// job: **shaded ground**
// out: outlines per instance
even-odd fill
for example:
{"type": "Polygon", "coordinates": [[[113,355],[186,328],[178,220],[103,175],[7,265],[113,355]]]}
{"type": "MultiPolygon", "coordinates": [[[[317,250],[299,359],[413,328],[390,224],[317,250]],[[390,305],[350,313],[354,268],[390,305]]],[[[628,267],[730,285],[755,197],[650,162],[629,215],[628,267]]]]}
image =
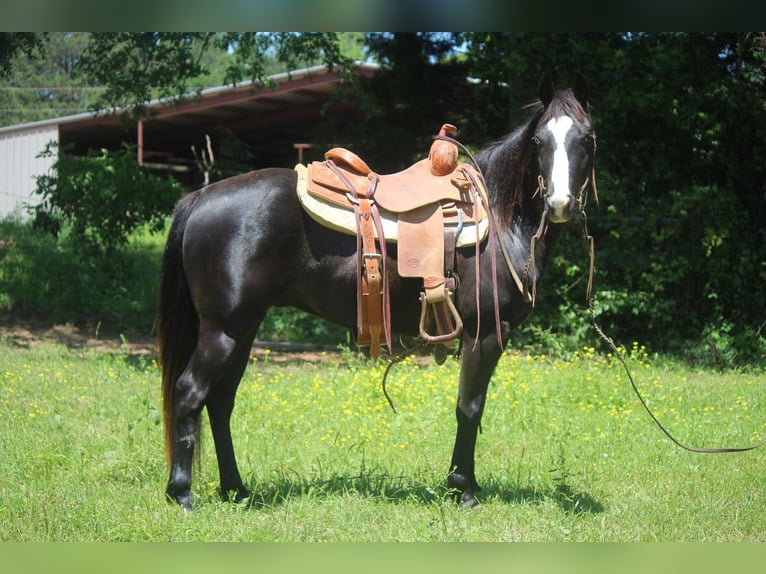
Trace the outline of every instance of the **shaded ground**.
{"type": "MultiPolygon", "coordinates": [[[[116,333],[101,332],[97,333],[90,329],[79,328],[71,325],[47,325],[23,322],[14,322],[0,319],[0,339],[20,347],[31,348],[46,342],[60,344],[70,349],[96,352],[116,352],[134,355],[156,355],[157,351],[154,337],[150,336],[126,338],[116,333]]],[[[318,345],[280,343],[276,342],[254,344],[252,355],[261,359],[268,354],[270,361],[281,362],[292,362],[299,361],[318,362],[337,356],[340,352],[334,347],[318,345]]]]}
{"type": "Polygon", "coordinates": [[[50,342],[60,344],[72,349],[86,349],[96,351],[116,352],[118,351],[139,354],[151,354],[156,352],[154,339],[150,337],[128,340],[114,334],[104,333],[97,333],[90,329],[86,330],[69,325],[47,325],[25,322],[11,322],[3,319],[0,323],[0,338],[18,346],[30,348],[45,342],[50,342]]]}

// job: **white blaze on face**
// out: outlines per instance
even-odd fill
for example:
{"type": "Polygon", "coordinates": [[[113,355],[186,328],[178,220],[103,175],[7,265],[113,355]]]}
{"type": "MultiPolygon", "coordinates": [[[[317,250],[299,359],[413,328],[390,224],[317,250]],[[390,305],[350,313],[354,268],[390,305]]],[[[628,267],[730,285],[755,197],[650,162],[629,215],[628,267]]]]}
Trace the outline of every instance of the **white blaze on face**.
{"type": "Polygon", "coordinates": [[[551,218],[554,222],[565,220],[567,216],[566,210],[570,203],[571,197],[569,186],[569,162],[565,145],[566,136],[573,124],[572,118],[566,116],[550,119],[546,128],[552,133],[555,145],[551,178],[549,185],[549,193],[548,202],[551,212],[551,218]]]}

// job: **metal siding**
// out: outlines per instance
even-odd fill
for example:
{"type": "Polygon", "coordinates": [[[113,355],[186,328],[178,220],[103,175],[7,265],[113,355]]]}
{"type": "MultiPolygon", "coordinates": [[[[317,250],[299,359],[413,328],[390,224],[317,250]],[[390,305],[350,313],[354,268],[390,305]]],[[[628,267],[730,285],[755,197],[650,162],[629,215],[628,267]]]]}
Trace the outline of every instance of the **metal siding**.
{"type": "Polygon", "coordinates": [[[53,158],[40,158],[36,157],[45,147],[50,140],[58,141],[58,125],[49,125],[45,126],[25,128],[0,134],[0,220],[18,211],[23,216],[27,215],[25,205],[35,205],[40,199],[34,194],[36,184],[35,177],[47,173],[53,162],[53,158]]]}

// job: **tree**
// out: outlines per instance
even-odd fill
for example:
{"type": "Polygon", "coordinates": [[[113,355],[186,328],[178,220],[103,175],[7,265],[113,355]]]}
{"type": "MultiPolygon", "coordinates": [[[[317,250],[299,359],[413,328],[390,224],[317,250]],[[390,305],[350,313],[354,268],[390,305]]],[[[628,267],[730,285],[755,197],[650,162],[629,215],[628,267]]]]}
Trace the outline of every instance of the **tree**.
{"type": "Polygon", "coordinates": [[[36,39],[35,50],[19,50],[9,61],[9,68],[6,81],[0,84],[0,125],[8,125],[89,111],[94,101],[99,89],[90,85],[87,80],[75,74],[75,68],[80,55],[87,45],[89,38],[89,33],[58,33],[47,33],[36,39]]]}
{"type": "Polygon", "coordinates": [[[21,53],[31,57],[40,49],[42,42],[42,36],[36,33],[14,32],[4,32],[0,34],[0,78],[5,79],[10,75],[14,58],[21,53]]]}
{"type": "MultiPolygon", "coordinates": [[[[383,66],[371,79],[354,78],[356,115],[326,116],[321,126],[328,139],[349,142],[381,171],[394,170],[423,155],[442,122],[457,124],[460,139],[477,149],[502,135],[522,121],[543,72],[551,71],[561,87],[568,85],[577,69],[589,77],[594,120],[599,144],[596,161],[601,205],[588,214],[597,242],[597,311],[604,326],[621,340],[639,340],[660,348],[683,348],[691,342],[712,348],[725,361],[760,358],[766,350],[766,149],[762,133],[766,133],[766,41],[762,33],[367,33],[361,47],[352,36],[330,33],[98,33],[91,36],[74,71],[102,90],[94,106],[145,113],[147,101],[161,96],[174,100],[188,96],[215,75],[217,83],[249,82],[265,86],[269,73],[321,62],[345,74],[359,57],[372,58],[383,66]]],[[[587,323],[581,296],[574,287],[582,284],[585,265],[575,225],[574,234],[561,246],[536,315],[538,335],[584,345],[587,323]]],[[[0,63],[10,55],[26,55],[38,45],[40,36],[3,35],[0,44],[0,63]]]]}
{"type": "Polygon", "coordinates": [[[0,33],[0,78],[9,81],[0,94],[1,108],[10,112],[0,117],[5,124],[88,110],[110,110],[128,112],[134,119],[146,114],[148,101],[164,97],[172,104],[193,96],[205,87],[248,81],[257,86],[267,85],[269,74],[320,63],[343,70],[361,55],[360,35],[345,33],[267,33],[101,32],[97,33],[0,33]]]}
{"type": "Polygon", "coordinates": [[[78,71],[104,90],[94,107],[98,109],[129,109],[135,117],[146,114],[146,104],[156,98],[166,98],[174,102],[181,101],[202,87],[192,88],[192,80],[210,72],[204,65],[204,55],[212,48],[231,54],[223,79],[227,85],[247,81],[256,86],[269,85],[268,76],[275,71],[272,63],[277,62],[289,70],[310,63],[322,63],[330,67],[348,64],[352,61],[341,53],[340,45],[341,36],[337,33],[212,33],[148,32],[140,33],[125,32],[121,33],[94,33],[78,64],[78,71]]]}
{"type": "MultiPolygon", "coordinates": [[[[759,35],[724,33],[698,34],[474,34],[468,37],[467,57],[472,77],[487,78],[488,87],[477,110],[488,129],[502,117],[504,103],[511,103],[510,113],[517,113],[543,69],[551,70],[563,86],[576,68],[590,78],[594,119],[600,144],[596,160],[602,206],[590,214],[591,230],[597,235],[599,312],[608,329],[619,337],[648,342],[659,348],[689,348],[689,340],[716,347],[725,360],[759,359],[766,349],[764,330],[766,323],[766,192],[763,135],[766,125],[763,38],[759,35]]],[[[582,334],[585,317],[581,303],[574,303],[571,286],[582,278],[582,250],[574,239],[557,251],[556,275],[548,284],[564,286],[537,311],[542,323],[555,324],[558,333],[582,334]],[[547,309],[554,309],[569,320],[560,322],[547,309]]]]}

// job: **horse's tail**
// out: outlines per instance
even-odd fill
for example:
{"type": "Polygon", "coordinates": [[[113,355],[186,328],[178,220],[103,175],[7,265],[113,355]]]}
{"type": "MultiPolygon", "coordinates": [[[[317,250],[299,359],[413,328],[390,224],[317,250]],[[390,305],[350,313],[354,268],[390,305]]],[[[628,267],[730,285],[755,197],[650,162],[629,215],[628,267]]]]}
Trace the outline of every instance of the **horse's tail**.
{"type": "Polygon", "coordinates": [[[184,271],[182,250],[184,233],[186,226],[199,192],[193,192],[181,199],[176,206],[163,257],[159,298],[156,321],[158,337],[157,342],[162,375],[162,391],[165,449],[169,468],[172,462],[175,419],[175,383],[185,368],[197,343],[198,317],[192,302],[184,271]]]}

